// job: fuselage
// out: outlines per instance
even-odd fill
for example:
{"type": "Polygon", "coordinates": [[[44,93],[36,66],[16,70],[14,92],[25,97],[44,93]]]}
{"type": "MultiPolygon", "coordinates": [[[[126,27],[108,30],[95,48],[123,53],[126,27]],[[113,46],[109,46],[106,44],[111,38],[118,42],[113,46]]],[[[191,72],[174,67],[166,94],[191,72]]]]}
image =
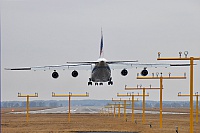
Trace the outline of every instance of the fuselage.
{"type": "Polygon", "coordinates": [[[106,62],[107,60],[103,58],[101,58],[97,60],[98,64],[97,62],[92,70],[91,76],[91,80],[94,82],[106,82],[110,80],[111,76],[111,70],[109,66],[106,62]]]}

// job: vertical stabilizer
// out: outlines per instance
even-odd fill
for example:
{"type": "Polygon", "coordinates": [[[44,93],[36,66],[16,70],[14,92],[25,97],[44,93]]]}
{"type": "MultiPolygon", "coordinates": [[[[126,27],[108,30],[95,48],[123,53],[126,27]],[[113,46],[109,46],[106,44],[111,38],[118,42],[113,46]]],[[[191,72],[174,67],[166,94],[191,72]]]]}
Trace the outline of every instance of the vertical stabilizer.
{"type": "Polygon", "coordinates": [[[102,57],[103,51],[103,37],[102,28],[101,30],[101,37],[100,50],[100,59],[102,57]]]}

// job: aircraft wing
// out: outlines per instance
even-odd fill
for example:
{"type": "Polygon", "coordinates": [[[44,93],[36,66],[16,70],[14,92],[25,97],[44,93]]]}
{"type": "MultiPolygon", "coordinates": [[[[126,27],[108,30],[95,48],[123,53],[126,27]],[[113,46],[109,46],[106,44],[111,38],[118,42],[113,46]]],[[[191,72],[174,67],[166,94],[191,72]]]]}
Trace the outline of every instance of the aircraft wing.
{"type": "MultiPolygon", "coordinates": [[[[164,68],[171,67],[186,66],[190,66],[190,64],[171,64],[155,63],[138,63],[138,61],[136,60],[125,60],[127,61],[123,60],[125,61],[106,61],[107,65],[108,63],[111,69],[121,69],[128,68],[126,69],[131,68],[147,68],[151,67],[151,68],[155,67],[153,68],[162,67],[166,67],[164,68]]],[[[66,63],[75,64],[81,66],[86,66],[88,65],[92,67],[94,64],[98,63],[98,61],[94,61],[92,62],[68,62],[66,63]]]]}
{"type": "Polygon", "coordinates": [[[5,68],[5,70],[21,71],[25,71],[34,70],[34,71],[41,70],[67,70],[65,69],[70,70],[75,70],[73,69],[82,70],[91,70],[93,66],[94,65],[87,63],[89,64],[71,64],[55,65],[40,66],[30,67],[26,67],[10,68],[5,68]]]}
{"type": "MultiPolygon", "coordinates": [[[[43,66],[27,67],[9,68],[5,68],[5,70],[21,71],[25,71],[34,70],[34,71],[39,70],[67,70],[65,69],[72,70],[74,69],[79,70],[92,70],[92,69],[97,62],[98,64],[98,61],[87,61],[85,62],[67,62],[67,64],[59,65],[51,65],[43,66]]],[[[106,61],[109,65],[111,69],[116,69],[133,68],[139,68],[156,67],[154,68],[161,67],[168,67],[173,66],[171,67],[180,66],[188,66],[191,64],[168,64],[150,63],[137,63],[137,61],[106,61]]]]}
{"type": "MultiPolygon", "coordinates": [[[[176,63],[172,64],[156,63],[138,63],[138,61],[136,60],[125,60],[121,61],[106,61],[107,65],[108,63],[111,69],[122,69],[127,68],[125,69],[132,68],[147,68],[151,67],[149,68],[166,67],[164,68],[171,67],[186,66],[190,66],[190,64],[178,64],[176,63]]],[[[92,67],[94,63],[95,64],[99,62],[97,61],[90,61],[88,62],[66,62],[68,63],[75,64],[75,63],[80,66],[85,66],[89,65],[89,66],[91,65],[92,67]]],[[[195,63],[194,65],[196,65],[195,63]]]]}
{"type": "Polygon", "coordinates": [[[116,63],[110,64],[110,68],[113,69],[119,69],[126,68],[124,69],[133,68],[151,68],[155,67],[153,68],[162,67],[166,67],[164,68],[171,67],[186,66],[190,66],[190,64],[167,64],[153,63],[132,63],[126,62],[122,62],[120,63],[116,63]]]}

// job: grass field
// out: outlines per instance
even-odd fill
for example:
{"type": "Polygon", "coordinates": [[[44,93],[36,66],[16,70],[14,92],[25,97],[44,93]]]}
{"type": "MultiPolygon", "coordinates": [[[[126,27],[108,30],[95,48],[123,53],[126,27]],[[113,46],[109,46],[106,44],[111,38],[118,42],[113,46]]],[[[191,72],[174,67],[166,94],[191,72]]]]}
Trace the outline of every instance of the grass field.
{"type": "MultiPolygon", "coordinates": [[[[3,133],[41,133],[39,132],[46,133],[62,133],[67,132],[90,131],[118,131],[123,132],[146,133],[176,133],[175,128],[177,125],[179,129],[179,133],[189,133],[190,129],[189,114],[183,115],[175,115],[163,114],[163,128],[160,128],[159,119],[159,114],[146,114],[146,123],[142,125],[142,114],[135,114],[135,119],[137,122],[131,122],[131,114],[128,114],[127,121],[125,121],[122,113],[120,119],[116,114],[116,118],[113,117],[113,114],[104,114],[102,117],[98,114],[71,114],[71,122],[68,122],[68,114],[30,114],[30,119],[29,123],[26,123],[26,114],[7,114],[10,110],[6,109],[2,109],[2,125],[1,123],[3,133]],[[153,126],[150,128],[150,124],[153,126]]],[[[200,133],[200,122],[198,123],[195,122],[195,113],[194,116],[194,133],[200,133]]],[[[180,112],[188,112],[188,109],[173,109],[173,111],[180,112]]],[[[17,111],[20,111],[24,109],[14,109],[17,111]]],[[[165,109],[169,111],[171,109],[165,109]]],[[[32,110],[37,110],[36,108],[32,110]]]]}

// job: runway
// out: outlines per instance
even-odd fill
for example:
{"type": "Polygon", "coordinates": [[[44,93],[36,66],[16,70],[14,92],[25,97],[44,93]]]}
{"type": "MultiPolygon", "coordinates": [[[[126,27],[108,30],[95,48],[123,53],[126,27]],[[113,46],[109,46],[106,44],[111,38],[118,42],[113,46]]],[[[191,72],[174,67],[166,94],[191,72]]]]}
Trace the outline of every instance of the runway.
{"type": "MultiPolygon", "coordinates": [[[[93,114],[100,113],[100,111],[101,111],[103,107],[97,106],[73,106],[75,107],[71,107],[70,112],[70,113],[85,114],[93,114]]],[[[69,111],[68,107],[59,107],[57,108],[45,109],[43,110],[29,111],[30,114],[59,114],[68,113],[69,111]]],[[[145,111],[146,114],[158,114],[161,112],[157,111],[145,111]]],[[[189,113],[185,113],[169,112],[162,112],[162,114],[187,114],[189,113]]],[[[22,111],[20,112],[8,112],[11,114],[26,114],[26,111],[22,111]]],[[[142,110],[134,110],[134,113],[137,114],[141,114],[142,112],[142,110]]],[[[126,109],[126,113],[128,114],[132,113],[132,109],[126,109]]],[[[108,109],[105,109],[104,107],[103,111],[104,113],[108,113],[108,109]]],[[[123,113],[124,113],[124,109],[121,109],[120,112],[123,113]]],[[[113,108],[112,111],[110,109],[109,113],[113,113],[113,108]]],[[[118,110],[116,107],[116,112],[117,114],[118,110]]]]}

